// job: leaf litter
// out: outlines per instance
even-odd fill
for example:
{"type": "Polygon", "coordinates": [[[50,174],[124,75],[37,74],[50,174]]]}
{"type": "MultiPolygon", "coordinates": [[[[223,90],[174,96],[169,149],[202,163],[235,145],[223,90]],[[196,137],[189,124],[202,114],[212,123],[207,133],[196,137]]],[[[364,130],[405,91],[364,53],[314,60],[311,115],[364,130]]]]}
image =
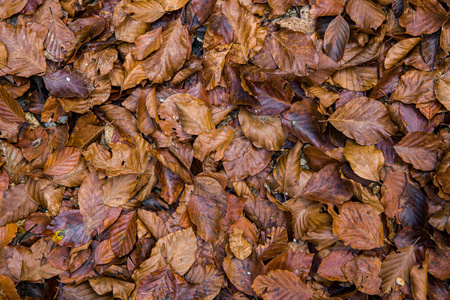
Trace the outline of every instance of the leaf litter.
{"type": "Polygon", "coordinates": [[[30,0],[0,1],[0,248],[0,298],[10,299],[402,299],[449,299],[450,271],[450,131],[449,127],[450,47],[449,2],[444,0],[266,0],[252,1],[230,0],[30,0]]]}

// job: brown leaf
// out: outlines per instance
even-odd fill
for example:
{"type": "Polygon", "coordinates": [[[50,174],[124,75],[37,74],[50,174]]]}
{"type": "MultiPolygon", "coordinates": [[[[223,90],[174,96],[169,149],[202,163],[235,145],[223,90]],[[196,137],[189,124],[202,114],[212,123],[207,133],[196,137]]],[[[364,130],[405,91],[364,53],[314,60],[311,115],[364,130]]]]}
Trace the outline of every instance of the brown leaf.
{"type": "Polygon", "coordinates": [[[344,241],[344,244],[359,250],[369,250],[382,247],[384,244],[384,235],[383,226],[380,218],[376,212],[371,207],[367,205],[355,202],[348,202],[339,207],[339,214],[333,218],[333,233],[338,236],[340,240],[344,241]]]}
{"type": "Polygon", "coordinates": [[[14,238],[16,236],[17,230],[17,225],[13,223],[9,224],[8,224],[2,227],[0,227],[0,248],[4,248],[3,247],[8,245],[14,238]]]}
{"type": "Polygon", "coordinates": [[[167,298],[171,299],[176,299],[178,295],[177,281],[176,280],[175,275],[171,268],[167,266],[165,266],[156,269],[156,270],[148,274],[138,283],[136,291],[138,300],[153,299],[162,299],[167,298]]]}
{"type": "Polygon", "coordinates": [[[126,56],[124,64],[123,63],[124,69],[124,79],[121,88],[124,90],[134,87],[140,83],[142,81],[147,79],[147,77],[143,68],[141,62],[134,59],[131,53],[127,53],[129,54],[126,56]]]}
{"type": "Polygon", "coordinates": [[[68,68],[67,69],[59,70],[55,72],[47,74],[43,77],[46,87],[50,94],[55,97],[68,98],[74,98],[78,97],[83,98],[87,98],[94,88],[90,82],[85,78],[84,74],[81,74],[68,68]]]}
{"type": "Polygon", "coordinates": [[[69,210],[64,212],[63,212],[54,218],[43,233],[43,235],[50,236],[54,242],[61,246],[73,247],[77,247],[83,245],[87,243],[91,240],[91,236],[85,234],[82,216],[79,210],[69,210]]]}
{"type": "Polygon", "coordinates": [[[342,87],[350,90],[357,91],[365,91],[369,90],[374,87],[377,83],[378,79],[377,69],[373,67],[350,67],[336,72],[332,75],[331,79],[336,83],[342,87]]]}
{"type": "Polygon", "coordinates": [[[182,25],[179,19],[172,22],[163,30],[163,42],[158,50],[142,61],[142,65],[149,80],[154,83],[161,83],[172,78],[175,73],[182,67],[190,52],[190,47],[187,30],[182,25]]]}
{"type": "Polygon", "coordinates": [[[257,46],[258,38],[258,34],[264,33],[263,40],[265,36],[265,30],[258,27],[261,22],[261,20],[251,13],[243,6],[239,2],[228,0],[220,2],[220,10],[226,18],[231,26],[233,31],[233,40],[235,43],[236,50],[243,59],[247,60],[251,55],[251,51],[257,46]],[[245,19],[245,23],[241,21],[245,19]]]}
{"type": "Polygon", "coordinates": [[[386,293],[394,292],[400,290],[404,286],[405,282],[410,282],[410,271],[412,267],[416,264],[416,259],[414,253],[414,246],[412,245],[407,247],[399,249],[399,252],[394,251],[387,255],[381,266],[382,291],[386,293]]]}
{"type": "Polygon", "coordinates": [[[335,16],[341,14],[344,9],[344,8],[346,1],[342,0],[316,0],[311,6],[310,14],[313,19],[315,19],[318,17],[331,16],[335,16]]]}
{"type": "Polygon", "coordinates": [[[321,128],[318,121],[318,114],[316,110],[316,104],[304,98],[302,101],[296,102],[286,111],[281,116],[281,121],[284,128],[305,143],[310,143],[319,148],[325,147],[326,142],[325,141],[322,134],[321,128]]]}
{"type": "Polygon", "coordinates": [[[433,74],[430,72],[425,72],[414,70],[410,70],[401,76],[400,80],[397,87],[392,95],[392,98],[407,104],[428,103],[432,101],[436,98],[434,92],[434,82],[435,80],[433,74]]]}
{"type": "Polygon", "coordinates": [[[0,200],[0,226],[3,226],[9,223],[13,223],[22,219],[26,217],[32,213],[36,211],[39,205],[31,200],[28,196],[25,189],[24,185],[20,184],[13,187],[3,193],[3,197],[0,200]]]}
{"type": "Polygon", "coordinates": [[[231,251],[235,257],[241,260],[243,260],[250,256],[252,252],[252,246],[243,236],[244,231],[241,229],[235,227],[231,233],[229,235],[229,246],[231,251]]]}
{"type": "Polygon", "coordinates": [[[354,172],[359,176],[365,179],[373,181],[380,181],[380,171],[384,164],[384,157],[382,151],[375,149],[375,146],[360,146],[355,143],[351,141],[347,141],[345,148],[343,153],[345,157],[349,162],[354,172]]]}
{"type": "Polygon", "coordinates": [[[197,240],[194,232],[192,228],[188,228],[174,232],[158,240],[154,248],[152,249],[151,256],[162,255],[167,263],[175,273],[181,276],[185,274],[196,260],[197,246],[197,240]]]}
{"type": "Polygon", "coordinates": [[[431,133],[419,132],[410,132],[399,142],[394,147],[395,150],[400,157],[406,162],[412,164],[414,168],[424,171],[431,171],[435,169],[439,161],[439,157],[442,152],[443,146],[441,140],[435,135],[431,133]]]}
{"type": "Polygon", "coordinates": [[[47,67],[43,53],[45,35],[41,35],[41,33],[34,30],[31,25],[15,27],[4,22],[0,22],[0,41],[5,45],[8,55],[7,65],[0,70],[0,74],[12,74],[18,76],[28,77],[34,75],[40,75],[46,72],[47,67]]]}
{"type": "Polygon", "coordinates": [[[367,29],[371,28],[375,30],[384,22],[385,16],[381,5],[375,3],[370,0],[351,0],[347,2],[345,9],[353,21],[358,25],[362,27],[367,29]]]}
{"type": "Polygon", "coordinates": [[[138,177],[135,175],[120,175],[113,177],[108,177],[105,183],[102,188],[103,203],[108,206],[112,207],[116,207],[121,206],[131,199],[138,181],[138,177]]]}
{"type": "Polygon", "coordinates": [[[379,258],[375,257],[371,257],[363,255],[359,255],[340,268],[350,283],[355,285],[358,290],[364,293],[371,295],[376,295],[380,293],[381,281],[380,273],[381,271],[381,262],[379,258]]]}
{"type": "Polygon", "coordinates": [[[1,290],[0,295],[3,299],[10,300],[19,300],[21,299],[17,293],[14,282],[9,278],[5,276],[1,275],[0,276],[0,288],[1,290]]]}
{"type": "Polygon", "coordinates": [[[197,226],[197,231],[198,235],[208,242],[213,242],[218,238],[218,234],[220,227],[221,219],[225,214],[226,210],[227,198],[226,194],[219,182],[213,178],[205,176],[196,176],[194,184],[194,191],[192,197],[188,203],[188,210],[191,221],[197,226]]]}
{"type": "Polygon", "coordinates": [[[63,61],[70,46],[70,42],[75,39],[75,35],[73,33],[59,17],[52,13],[49,19],[45,21],[45,25],[48,29],[48,33],[44,43],[44,46],[49,55],[56,61],[63,61]]]}
{"type": "Polygon", "coordinates": [[[107,119],[113,122],[116,127],[122,132],[126,134],[132,138],[136,138],[136,137],[141,135],[138,128],[136,119],[134,115],[124,107],[118,106],[111,104],[106,104],[108,105],[103,105],[99,108],[105,113],[107,119]]]}
{"type": "Polygon", "coordinates": [[[238,181],[250,176],[257,174],[267,166],[270,160],[271,152],[264,149],[258,149],[252,145],[251,141],[241,135],[239,136],[235,133],[234,139],[224,153],[223,164],[227,176],[233,181],[238,181]]]}
{"type": "Polygon", "coordinates": [[[226,256],[223,262],[223,268],[225,271],[228,278],[233,284],[237,289],[243,292],[248,295],[254,296],[255,295],[254,291],[251,286],[255,279],[260,275],[264,274],[264,264],[258,259],[256,254],[253,251],[250,256],[243,260],[239,260],[238,258],[230,256],[231,255],[226,256]]]}
{"type": "Polygon", "coordinates": [[[397,129],[390,119],[386,107],[378,101],[363,97],[360,97],[352,100],[343,106],[339,108],[332,114],[328,120],[331,124],[348,137],[355,139],[358,144],[363,145],[373,145],[393,135],[397,129]]]}
{"type": "Polygon", "coordinates": [[[449,95],[450,89],[450,81],[447,79],[438,79],[435,83],[435,92],[437,100],[448,110],[450,109],[450,99],[449,95]]]}
{"type": "Polygon", "coordinates": [[[8,259],[8,267],[14,275],[20,281],[28,281],[33,282],[51,278],[59,275],[64,272],[53,267],[45,260],[45,256],[57,245],[50,240],[44,238],[39,240],[28,249],[28,248],[21,246],[14,249],[14,253],[12,257],[8,259]]]}
{"type": "Polygon", "coordinates": [[[128,16],[115,28],[115,35],[117,40],[124,41],[129,43],[133,43],[136,39],[138,37],[143,34],[151,28],[150,24],[142,22],[139,22],[128,16]]]}
{"type": "Polygon", "coordinates": [[[109,293],[113,294],[114,298],[128,299],[135,286],[134,284],[126,281],[105,277],[96,277],[89,279],[89,283],[96,293],[100,295],[105,295],[109,293]]]}
{"type": "Polygon", "coordinates": [[[130,14],[133,19],[140,22],[144,22],[151,23],[157,20],[164,15],[165,12],[159,1],[147,0],[145,1],[138,1],[129,3],[124,6],[123,5],[123,9],[126,13],[130,14]]]}
{"type": "MultiPolygon", "coordinates": [[[[163,42],[162,26],[158,28],[150,31],[138,37],[135,42],[135,47],[132,51],[132,53],[137,60],[142,60],[155,51],[159,49],[163,42]]],[[[133,2],[133,4],[138,4],[142,2],[133,2]]]]}
{"type": "Polygon", "coordinates": [[[317,69],[319,65],[319,53],[310,37],[304,33],[285,30],[281,30],[272,34],[272,37],[270,45],[270,51],[275,62],[279,68],[296,76],[308,76],[308,69],[317,69]]]}
{"type": "Polygon", "coordinates": [[[7,64],[7,60],[8,54],[5,46],[1,41],[0,43],[0,69],[4,68],[7,64]]]}
{"type": "Polygon", "coordinates": [[[420,38],[409,38],[411,39],[406,39],[399,42],[389,49],[389,50],[386,56],[384,64],[386,69],[390,69],[391,68],[397,63],[400,61],[423,39],[420,38]]]}
{"type": "Polygon", "coordinates": [[[132,250],[137,239],[136,235],[137,233],[136,212],[129,212],[120,216],[110,228],[110,234],[111,246],[114,253],[117,257],[121,257],[128,254],[132,250]]]}
{"type": "Polygon", "coordinates": [[[166,225],[162,219],[159,216],[152,212],[146,210],[140,209],[138,213],[139,220],[141,220],[152,235],[154,237],[158,240],[164,237],[169,234],[169,232],[166,225]]]}
{"type": "Polygon", "coordinates": [[[313,175],[308,182],[303,190],[302,197],[314,201],[318,201],[327,204],[340,204],[350,199],[353,195],[351,185],[345,180],[341,179],[339,171],[339,164],[329,164],[313,175]]]}
{"type": "Polygon", "coordinates": [[[49,175],[60,175],[65,174],[71,171],[77,164],[80,158],[81,152],[77,148],[69,147],[65,147],[52,153],[49,157],[44,167],[44,172],[49,175]]]}
{"type": "Polygon", "coordinates": [[[280,118],[276,116],[262,116],[252,115],[246,108],[241,108],[239,114],[239,122],[246,138],[252,141],[253,145],[258,148],[263,148],[272,151],[277,151],[281,149],[288,135],[282,130],[280,118]]]}
{"type": "Polygon", "coordinates": [[[311,172],[302,169],[300,162],[300,154],[303,146],[301,142],[297,142],[297,144],[290,151],[287,155],[281,156],[278,158],[276,167],[273,171],[273,176],[274,178],[280,186],[282,193],[288,196],[292,197],[296,197],[300,196],[304,187],[310,178],[311,172]]]}
{"type": "Polygon", "coordinates": [[[270,272],[266,275],[261,275],[256,278],[252,285],[252,287],[257,294],[265,299],[272,300],[283,298],[305,300],[312,298],[313,293],[312,289],[291,272],[286,270],[275,270],[270,272]]]}
{"type": "Polygon", "coordinates": [[[283,252],[286,247],[288,240],[287,229],[283,226],[281,227],[274,227],[268,228],[264,231],[261,232],[261,239],[263,243],[259,244],[255,249],[260,259],[263,261],[274,258],[276,256],[280,253],[283,252]]]}
{"type": "Polygon", "coordinates": [[[429,257],[428,272],[435,277],[440,280],[446,280],[450,278],[450,255],[448,250],[437,248],[435,249],[426,250],[429,252],[429,257]]]}
{"type": "Polygon", "coordinates": [[[18,13],[26,6],[28,1],[26,0],[11,0],[13,1],[7,0],[4,0],[0,1],[0,19],[7,19],[12,16],[18,13]]]}
{"type": "Polygon", "coordinates": [[[427,291],[428,273],[427,275],[428,269],[428,256],[427,256],[421,266],[416,265],[412,267],[411,272],[410,270],[411,286],[411,291],[413,295],[414,299],[421,300],[426,300],[427,298],[427,291]]]}
{"type": "Polygon", "coordinates": [[[211,131],[215,127],[212,121],[211,117],[211,113],[208,107],[200,100],[188,94],[175,94],[168,98],[174,102],[179,116],[179,120],[184,131],[192,135],[198,135],[202,133],[211,131]]]}
{"type": "Polygon", "coordinates": [[[400,25],[406,28],[406,33],[415,36],[419,36],[425,34],[430,34],[436,32],[445,22],[448,18],[447,12],[445,10],[438,1],[434,0],[421,2],[417,1],[414,2],[414,7],[407,5],[404,12],[399,19],[400,25]]]}
{"type": "Polygon", "coordinates": [[[350,31],[349,26],[343,17],[339,15],[334,19],[330,23],[328,26],[324,36],[324,52],[332,59],[337,62],[341,59],[344,53],[345,48],[350,35],[350,31]]]}
{"type": "Polygon", "coordinates": [[[231,128],[223,127],[219,129],[212,129],[211,131],[200,134],[195,140],[193,145],[194,153],[194,157],[203,162],[208,155],[213,155],[214,161],[218,161],[222,159],[226,150],[230,144],[233,140],[234,132],[231,128]]]}
{"type": "Polygon", "coordinates": [[[94,231],[95,229],[99,228],[101,224],[105,218],[110,208],[104,204],[101,189],[101,183],[96,174],[94,173],[89,173],[85,178],[81,184],[78,194],[78,198],[79,202],[80,212],[83,217],[83,221],[85,229],[86,234],[88,235],[94,231]]]}
{"type": "Polygon", "coordinates": [[[85,282],[77,285],[73,284],[65,285],[58,289],[58,293],[63,299],[72,300],[81,300],[79,299],[88,300],[106,300],[111,298],[110,296],[106,296],[100,297],[91,287],[88,282],[85,282]]]}
{"type": "Polygon", "coordinates": [[[332,252],[322,260],[317,271],[317,274],[326,279],[331,281],[335,281],[346,282],[347,280],[341,268],[350,261],[354,258],[352,252],[345,250],[337,250],[332,252]]]}

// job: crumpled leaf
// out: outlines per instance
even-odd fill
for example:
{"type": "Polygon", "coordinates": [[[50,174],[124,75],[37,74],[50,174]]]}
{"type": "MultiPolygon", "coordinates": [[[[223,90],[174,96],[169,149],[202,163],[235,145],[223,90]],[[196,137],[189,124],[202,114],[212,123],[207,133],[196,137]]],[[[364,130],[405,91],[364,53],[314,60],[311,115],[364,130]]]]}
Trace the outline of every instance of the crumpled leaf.
{"type": "Polygon", "coordinates": [[[261,116],[253,115],[244,108],[241,108],[239,115],[239,121],[245,136],[251,141],[255,147],[275,151],[280,150],[284,143],[287,137],[286,133],[283,131],[280,118],[275,116],[261,116]]]}

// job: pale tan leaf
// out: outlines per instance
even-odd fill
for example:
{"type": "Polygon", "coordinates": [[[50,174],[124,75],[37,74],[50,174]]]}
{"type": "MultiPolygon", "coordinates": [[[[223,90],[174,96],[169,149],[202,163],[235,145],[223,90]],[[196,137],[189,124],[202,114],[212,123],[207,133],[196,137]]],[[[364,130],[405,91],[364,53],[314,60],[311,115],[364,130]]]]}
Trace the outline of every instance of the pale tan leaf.
{"type": "Polygon", "coordinates": [[[133,19],[140,22],[144,22],[151,23],[157,20],[164,15],[165,12],[163,7],[157,1],[151,0],[144,0],[142,1],[136,1],[130,2],[123,7],[123,9],[126,13],[130,14],[133,19]]]}
{"type": "Polygon", "coordinates": [[[168,97],[174,101],[179,117],[179,121],[184,131],[189,134],[194,135],[198,135],[213,130],[215,127],[212,121],[211,116],[211,111],[205,103],[189,94],[176,94],[168,97]]]}
{"type": "Polygon", "coordinates": [[[343,153],[345,157],[349,162],[354,172],[359,176],[365,179],[373,181],[380,181],[380,171],[384,164],[384,157],[382,151],[375,149],[375,146],[360,146],[352,141],[348,140],[343,153]]]}
{"type": "Polygon", "coordinates": [[[435,92],[437,100],[448,110],[450,110],[450,80],[448,79],[437,79],[435,83],[435,92]]]}
{"type": "Polygon", "coordinates": [[[391,68],[405,57],[422,39],[420,37],[416,38],[412,38],[403,40],[399,42],[390,48],[386,56],[384,64],[386,69],[390,69],[391,68]]]}
{"type": "Polygon", "coordinates": [[[252,245],[243,237],[244,230],[235,227],[229,236],[229,245],[230,249],[234,255],[236,257],[241,260],[246,259],[252,252],[252,245]]]}
{"type": "Polygon", "coordinates": [[[375,86],[378,80],[378,72],[376,67],[371,67],[352,67],[337,71],[332,75],[331,79],[336,83],[342,87],[354,91],[365,91],[369,90],[375,86]]]}

